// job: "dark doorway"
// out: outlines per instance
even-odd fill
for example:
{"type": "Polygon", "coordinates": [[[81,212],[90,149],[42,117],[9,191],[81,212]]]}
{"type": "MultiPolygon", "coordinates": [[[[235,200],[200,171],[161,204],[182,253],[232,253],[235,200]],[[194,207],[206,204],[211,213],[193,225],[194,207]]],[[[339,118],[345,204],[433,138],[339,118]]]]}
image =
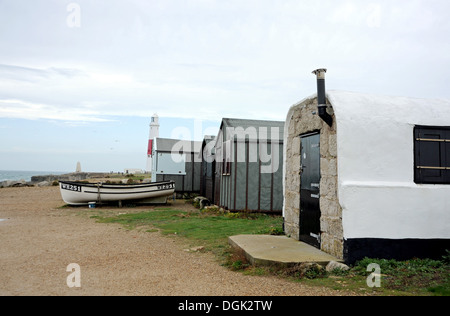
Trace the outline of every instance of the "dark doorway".
{"type": "Polygon", "coordinates": [[[318,248],[320,248],[320,206],[319,202],[320,198],[320,136],[318,132],[301,136],[301,157],[300,162],[301,166],[300,187],[300,240],[305,242],[318,248]]]}

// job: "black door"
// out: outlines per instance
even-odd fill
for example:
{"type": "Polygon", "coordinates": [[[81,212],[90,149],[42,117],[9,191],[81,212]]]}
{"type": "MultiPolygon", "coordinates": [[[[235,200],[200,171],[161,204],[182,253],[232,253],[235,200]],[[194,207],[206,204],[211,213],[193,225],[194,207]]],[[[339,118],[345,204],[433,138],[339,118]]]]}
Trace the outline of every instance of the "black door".
{"type": "Polygon", "coordinates": [[[318,133],[301,136],[301,152],[300,203],[300,240],[316,247],[320,248],[320,207],[319,203],[320,183],[320,134],[318,133]]]}

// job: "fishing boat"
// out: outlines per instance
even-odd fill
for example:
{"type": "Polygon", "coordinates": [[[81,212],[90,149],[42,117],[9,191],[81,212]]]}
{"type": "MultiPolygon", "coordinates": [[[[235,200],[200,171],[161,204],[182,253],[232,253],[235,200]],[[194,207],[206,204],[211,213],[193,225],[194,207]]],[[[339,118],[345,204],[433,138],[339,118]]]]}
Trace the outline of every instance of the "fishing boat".
{"type": "Polygon", "coordinates": [[[166,203],[167,197],[173,194],[175,190],[175,182],[171,181],[137,184],[115,184],[60,181],[60,190],[63,201],[70,205],[80,205],[103,204],[118,202],[120,206],[123,201],[132,201],[138,203],[166,203]]]}

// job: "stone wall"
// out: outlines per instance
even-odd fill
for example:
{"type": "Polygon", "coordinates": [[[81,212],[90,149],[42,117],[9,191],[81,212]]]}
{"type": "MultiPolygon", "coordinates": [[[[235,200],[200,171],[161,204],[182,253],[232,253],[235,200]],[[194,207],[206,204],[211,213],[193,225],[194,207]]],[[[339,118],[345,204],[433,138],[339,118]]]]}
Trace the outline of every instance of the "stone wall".
{"type": "Polygon", "coordinates": [[[45,181],[49,182],[58,181],[80,181],[92,178],[101,178],[111,175],[108,173],[96,173],[80,172],[78,173],[73,173],[58,175],[48,175],[32,176],[31,179],[31,183],[33,184],[45,181]]]}
{"type": "Polygon", "coordinates": [[[287,130],[286,157],[285,190],[285,231],[287,235],[299,240],[300,196],[300,145],[301,140],[299,135],[320,130],[320,167],[321,171],[320,192],[320,201],[321,217],[320,221],[321,237],[321,250],[322,250],[341,259],[343,258],[343,240],[342,217],[342,210],[339,203],[337,193],[337,159],[336,124],[335,119],[333,114],[333,126],[330,128],[317,114],[317,98],[312,99],[307,99],[293,108],[292,116],[287,118],[287,130]]]}

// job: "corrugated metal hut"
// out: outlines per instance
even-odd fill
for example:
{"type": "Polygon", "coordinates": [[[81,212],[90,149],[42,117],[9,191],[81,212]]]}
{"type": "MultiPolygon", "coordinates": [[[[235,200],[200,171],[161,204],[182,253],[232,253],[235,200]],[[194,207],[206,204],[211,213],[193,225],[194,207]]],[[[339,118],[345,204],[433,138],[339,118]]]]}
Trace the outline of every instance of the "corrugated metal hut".
{"type": "Polygon", "coordinates": [[[215,161],[215,152],[214,148],[215,144],[215,136],[205,135],[202,145],[202,160],[201,175],[200,188],[201,186],[200,194],[205,197],[214,205],[214,182],[216,162],[215,161]]]}
{"type": "Polygon", "coordinates": [[[284,122],[223,118],[216,141],[215,150],[216,163],[215,184],[215,204],[233,211],[243,211],[241,210],[268,212],[281,212],[283,199],[282,182],[283,144],[284,122]]]}
{"type": "Polygon", "coordinates": [[[318,70],[318,94],[304,99],[289,110],[286,120],[285,135],[284,223],[286,234],[315,246],[351,264],[365,257],[403,259],[415,257],[441,257],[450,246],[450,101],[374,95],[340,91],[324,91],[324,70],[318,70]]]}
{"type": "Polygon", "coordinates": [[[202,142],[196,141],[189,141],[173,139],[160,138],[156,138],[153,144],[152,181],[164,181],[171,180],[175,181],[176,189],[176,193],[200,193],[200,179],[202,159],[200,154],[201,150],[202,142]]]}

